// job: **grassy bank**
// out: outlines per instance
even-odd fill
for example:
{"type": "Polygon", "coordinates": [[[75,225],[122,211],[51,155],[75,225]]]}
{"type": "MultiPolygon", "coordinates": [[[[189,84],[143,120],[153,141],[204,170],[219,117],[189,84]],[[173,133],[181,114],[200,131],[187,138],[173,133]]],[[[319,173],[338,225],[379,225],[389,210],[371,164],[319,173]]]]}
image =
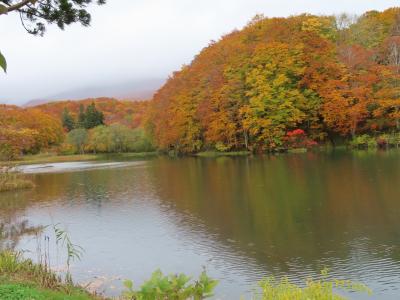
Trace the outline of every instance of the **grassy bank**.
{"type": "Polygon", "coordinates": [[[125,159],[142,158],[154,156],[159,154],[156,152],[144,152],[142,153],[121,153],[99,154],[86,154],[64,155],[60,155],[49,153],[44,154],[28,155],[23,156],[17,160],[11,162],[7,161],[0,162],[6,165],[11,165],[9,164],[17,165],[32,164],[55,163],[69,162],[90,161],[95,161],[117,159],[125,159]]]}
{"type": "Polygon", "coordinates": [[[32,284],[26,283],[2,283],[0,280],[0,299],[5,300],[50,300],[48,299],[57,300],[90,300],[97,299],[93,297],[82,291],[77,290],[75,291],[66,292],[41,288],[32,284]]]}
{"type": "Polygon", "coordinates": [[[0,299],[5,300],[25,300],[29,299],[40,300],[46,300],[50,299],[57,300],[99,300],[103,298],[91,294],[77,286],[63,282],[61,278],[57,276],[44,266],[35,264],[30,260],[22,258],[20,254],[8,251],[0,252],[0,299]]]}
{"type": "MultiPolygon", "coordinates": [[[[82,154],[60,155],[50,153],[21,156],[18,160],[10,161],[0,161],[0,165],[20,165],[33,164],[56,163],[69,162],[92,161],[131,160],[143,158],[155,157],[161,155],[168,155],[165,153],[155,151],[153,152],[104,153],[96,154],[82,154]]],[[[258,155],[249,151],[234,151],[230,152],[208,151],[201,152],[195,153],[192,156],[208,158],[225,157],[241,157],[253,155],[258,155]]],[[[280,152],[278,153],[305,153],[309,151],[320,151],[320,152],[336,150],[349,150],[349,147],[345,145],[341,145],[333,147],[328,145],[320,145],[322,146],[312,148],[312,150],[304,148],[295,148],[280,152]]],[[[368,149],[368,147],[359,147],[356,149],[368,149]]],[[[173,153],[168,156],[180,156],[177,154],[173,153]]],[[[189,155],[181,155],[184,157],[189,155]]],[[[377,147],[373,148],[377,150],[377,147]]],[[[268,152],[264,153],[268,155],[268,152]]]]}
{"type": "MultiPolygon", "coordinates": [[[[66,276],[64,280],[49,269],[47,263],[41,264],[34,264],[31,260],[23,258],[20,253],[9,251],[0,252],[0,299],[5,300],[46,300],[50,299],[55,300],[112,300],[102,296],[90,293],[81,287],[73,284],[72,279],[66,276]]],[[[183,300],[200,300],[208,298],[213,295],[213,291],[218,282],[206,276],[205,270],[197,280],[193,280],[189,277],[183,274],[169,275],[164,275],[159,269],[153,273],[151,278],[145,282],[138,289],[134,289],[132,281],[126,280],[124,283],[125,289],[119,297],[112,299],[127,300],[156,300],[160,299],[183,300]]]]}
{"type": "Polygon", "coordinates": [[[206,151],[204,152],[200,152],[195,154],[196,156],[201,157],[214,157],[231,156],[247,156],[253,154],[249,151],[245,151],[227,152],[210,151],[206,151]]]}
{"type": "Polygon", "coordinates": [[[143,158],[154,157],[160,155],[160,153],[158,152],[135,152],[131,153],[127,152],[129,153],[119,153],[103,155],[102,157],[108,159],[132,159],[143,158]]]}
{"type": "MultiPolygon", "coordinates": [[[[43,265],[34,264],[31,260],[25,259],[19,254],[11,251],[2,251],[0,255],[0,299],[5,300],[104,300],[111,299],[90,293],[69,281],[64,281],[43,265]]],[[[181,299],[194,300],[202,300],[213,296],[213,292],[218,282],[210,278],[203,272],[195,282],[189,277],[183,274],[165,275],[158,270],[153,273],[151,278],[145,282],[138,289],[134,289],[132,282],[128,280],[124,282],[125,289],[119,297],[112,299],[127,300],[149,300],[166,299],[177,300],[181,299]]],[[[323,270],[320,275],[321,279],[317,280],[308,279],[305,286],[301,287],[292,283],[286,278],[279,280],[271,278],[259,282],[259,291],[253,296],[252,300],[285,300],[289,299],[308,300],[321,300],[328,299],[345,300],[346,298],[336,294],[337,290],[359,293],[371,294],[372,292],[367,286],[347,280],[339,280],[335,279],[329,280],[327,270],[323,270]]]]}

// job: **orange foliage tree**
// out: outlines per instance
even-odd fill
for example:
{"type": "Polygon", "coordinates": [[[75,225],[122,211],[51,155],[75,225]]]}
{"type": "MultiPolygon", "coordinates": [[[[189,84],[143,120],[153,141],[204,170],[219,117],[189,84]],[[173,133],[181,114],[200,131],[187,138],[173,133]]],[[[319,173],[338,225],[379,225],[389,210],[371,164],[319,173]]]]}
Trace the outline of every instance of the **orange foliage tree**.
{"type": "Polygon", "coordinates": [[[0,152],[3,158],[10,159],[15,158],[23,153],[36,153],[42,150],[61,143],[64,137],[64,133],[61,124],[59,120],[37,109],[22,109],[14,106],[0,105],[0,152]]]}
{"type": "Polygon", "coordinates": [[[151,133],[157,146],[161,149],[188,153],[208,149],[216,149],[222,151],[246,149],[254,151],[274,151],[285,147],[286,133],[300,128],[313,140],[324,142],[327,137],[331,140],[338,136],[351,137],[361,133],[400,130],[400,80],[400,8],[393,8],[382,12],[367,12],[359,18],[303,15],[286,18],[266,18],[257,15],[243,30],[233,32],[212,43],[201,51],[190,64],[175,72],[150,103],[144,118],[147,130],[151,133]]]}

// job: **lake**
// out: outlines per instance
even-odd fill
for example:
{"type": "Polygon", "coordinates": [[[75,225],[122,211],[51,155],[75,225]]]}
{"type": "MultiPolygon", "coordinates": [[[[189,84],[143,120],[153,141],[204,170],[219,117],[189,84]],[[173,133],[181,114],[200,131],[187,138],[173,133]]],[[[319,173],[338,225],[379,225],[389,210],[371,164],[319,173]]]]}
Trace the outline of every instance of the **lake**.
{"type": "Polygon", "coordinates": [[[331,277],[350,279],[366,283],[374,292],[373,297],[349,295],[354,299],[398,299],[400,295],[400,152],[394,151],[370,153],[337,151],[330,153],[314,153],[268,156],[204,158],[175,158],[159,157],[147,160],[85,168],[64,166],[43,172],[40,168],[28,167],[28,172],[38,186],[33,190],[4,193],[0,194],[0,220],[5,236],[0,242],[0,247],[10,247],[27,251],[25,255],[34,258],[37,247],[43,243],[44,236],[50,235],[51,264],[60,269],[65,262],[65,252],[56,249],[51,226],[44,228],[42,235],[37,234],[43,226],[55,224],[68,230],[73,242],[83,247],[85,252],[81,261],[75,261],[72,265],[73,278],[82,283],[94,282],[94,287],[110,296],[118,295],[121,290],[121,280],[129,278],[138,286],[158,268],[167,273],[182,272],[196,276],[205,268],[210,276],[220,281],[215,299],[238,299],[242,294],[248,299],[258,280],[273,275],[277,277],[287,276],[298,284],[311,276],[317,276],[324,267],[329,268],[331,277]]]}

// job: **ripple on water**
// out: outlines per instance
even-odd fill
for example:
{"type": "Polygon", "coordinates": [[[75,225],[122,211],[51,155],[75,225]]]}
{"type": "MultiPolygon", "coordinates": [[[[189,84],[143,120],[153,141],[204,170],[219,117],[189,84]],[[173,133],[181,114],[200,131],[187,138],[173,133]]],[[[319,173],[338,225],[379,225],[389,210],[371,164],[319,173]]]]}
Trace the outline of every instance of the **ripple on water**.
{"type": "MultiPolygon", "coordinates": [[[[184,272],[196,277],[205,265],[211,276],[221,281],[217,290],[218,299],[238,299],[241,294],[248,295],[258,280],[273,275],[278,278],[285,276],[302,285],[307,277],[317,278],[323,267],[330,267],[330,277],[364,282],[374,290],[377,299],[396,299],[391,296],[399,293],[400,281],[399,243],[398,230],[400,224],[395,212],[399,211],[400,189],[393,188],[400,182],[399,161],[387,161],[385,176],[371,186],[365,178],[365,172],[375,175],[376,165],[382,166],[384,162],[348,160],[336,157],[331,161],[308,161],[302,156],[280,156],[272,159],[252,158],[250,163],[244,159],[205,160],[188,158],[176,160],[160,159],[152,161],[139,168],[134,165],[96,165],[94,170],[75,168],[76,172],[63,171],[33,176],[37,183],[37,188],[10,199],[9,207],[21,202],[20,213],[35,225],[56,223],[67,224],[74,241],[86,249],[84,259],[74,265],[73,274],[77,281],[86,282],[92,277],[130,278],[138,285],[159,267],[165,272],[184,272]]],[[[105,287],[109,296],[117,295],[121,286],[107,282],[105,287]]],[[[36,244],[24,240],[20,247],[30,246],[34,251],[36,244]]],[[[370,299],[354,297],[350,299],[370,299]]]]}

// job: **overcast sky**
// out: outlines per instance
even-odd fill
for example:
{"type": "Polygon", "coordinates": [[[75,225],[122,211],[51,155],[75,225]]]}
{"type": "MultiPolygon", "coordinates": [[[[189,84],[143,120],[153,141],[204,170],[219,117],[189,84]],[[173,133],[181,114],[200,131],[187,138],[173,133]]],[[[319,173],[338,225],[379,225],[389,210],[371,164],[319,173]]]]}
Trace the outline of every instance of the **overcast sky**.
{"type": "Polygon", "coordinates": [[[34,37],[26,33],[22,27],[18,16],[14,14],[0,16],[0,49],[7,59],[9,67],[7,75],[0,72],[0,103],[19,103],[82,87],[119,83],[138,79],[165,78],[173,71],[190,62],[197,53],[212,40],[218,40],[220,36],[233,30],[242,28],[255,14],[261,13],[268,17],[285,16],[306,12],[316,14],[334,14],[344,12],[359,14],[371,9],[382,10],[400,4],[400,0],[218,0],[108,0],[106,5],[99,7],[91,6],[92,24],[88,29],[75,24],[62,32],[54,26],[49,26],[45,37],[34,37]]]}

